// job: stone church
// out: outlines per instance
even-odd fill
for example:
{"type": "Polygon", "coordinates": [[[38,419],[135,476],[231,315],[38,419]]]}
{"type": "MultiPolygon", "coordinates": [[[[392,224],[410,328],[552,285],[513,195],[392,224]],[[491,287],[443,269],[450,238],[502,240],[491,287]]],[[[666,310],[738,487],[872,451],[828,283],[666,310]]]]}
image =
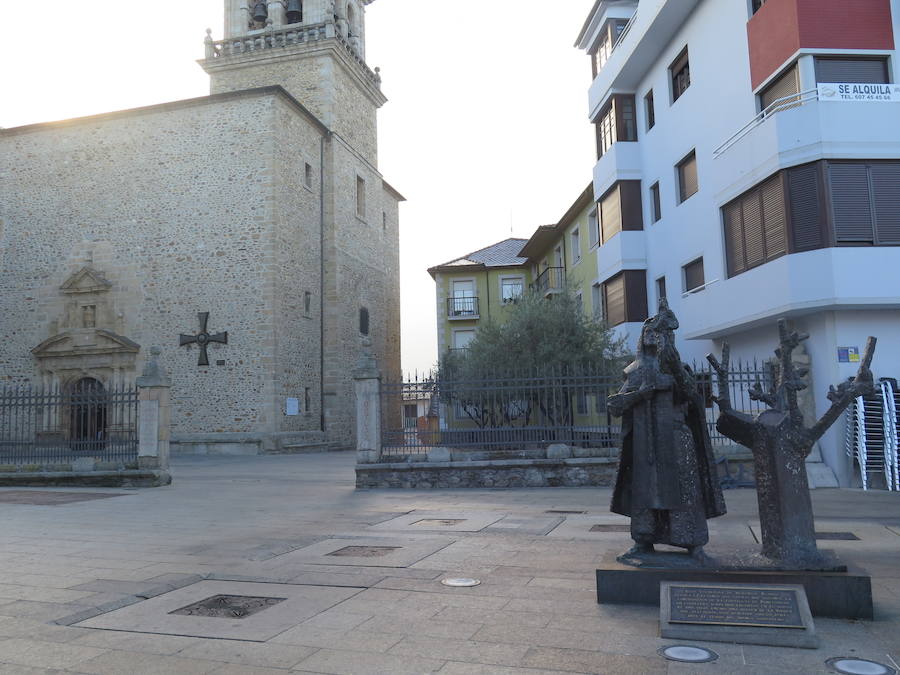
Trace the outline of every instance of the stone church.
{"type": "Polygon", "coordinates": [[[384,373],[400,373],[398,205],[404,198],[385,181],[377,167],[376,113],[385,102],[378,75],[365,62],[365,8],[373,0],[225,0],[225,38],[207,36],[202,66],[211,77],[210,96],[50,123],[0,130],[0,384],[29,384],[64,390],[88,381],[106,389],[133,385],[154,345],[171,380],[173,452],[254,453],[318,443],[351,444],[354,432],[353,367],[367,336],[384,373]]]}

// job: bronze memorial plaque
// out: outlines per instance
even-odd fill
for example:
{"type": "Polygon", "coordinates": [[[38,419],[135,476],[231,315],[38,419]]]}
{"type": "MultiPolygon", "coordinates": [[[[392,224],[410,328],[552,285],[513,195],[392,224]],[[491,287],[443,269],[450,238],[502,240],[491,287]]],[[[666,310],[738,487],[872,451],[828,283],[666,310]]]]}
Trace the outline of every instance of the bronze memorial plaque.
{"type": "Polygon", "coordinates": [[[670,623],[804,629],[804,625],[796,592],[789,589],[774,589],[763,586],[735,585],[679,585],[673,583],[670,588],[670,623]]]}

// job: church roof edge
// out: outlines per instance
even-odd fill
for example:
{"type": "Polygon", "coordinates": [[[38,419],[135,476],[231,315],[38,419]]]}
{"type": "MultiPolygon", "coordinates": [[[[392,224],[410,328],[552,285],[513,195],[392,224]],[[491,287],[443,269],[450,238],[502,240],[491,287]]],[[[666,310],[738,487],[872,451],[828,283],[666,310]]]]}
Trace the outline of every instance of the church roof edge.
{"type": "Polygon", "coordinates": [[[112,111],[85,116],[36,123],[4,129],[0,128],[0,137],[20,134],[107,119],[112,119],[167,110],[173,110],[246,97],[269,95],[281,96],[306,117],[325,134],[332,131],[308,109],[280,85],[272,85],[263,87],[251,88],[149,105],[112,111]]]}

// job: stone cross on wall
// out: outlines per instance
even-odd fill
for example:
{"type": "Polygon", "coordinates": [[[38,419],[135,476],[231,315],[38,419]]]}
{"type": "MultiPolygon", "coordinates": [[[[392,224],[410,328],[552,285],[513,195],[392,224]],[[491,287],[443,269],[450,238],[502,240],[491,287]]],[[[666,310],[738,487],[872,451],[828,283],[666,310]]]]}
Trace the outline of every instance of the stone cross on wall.
{"type": "Polygon", "coordinates": [[[215,342],[223,344],[228,344],[228,335],[227,331],[210,335],[207,331],[207,327],[209,312],[199,312],[198,317],[200,324],[200,331],[196,336],[181,334],[179,338],[179,346],[183,346],[195,343],[199,346],[200,350],[197,366],[209,366],[207,347],[210,342],[215,342]]]}

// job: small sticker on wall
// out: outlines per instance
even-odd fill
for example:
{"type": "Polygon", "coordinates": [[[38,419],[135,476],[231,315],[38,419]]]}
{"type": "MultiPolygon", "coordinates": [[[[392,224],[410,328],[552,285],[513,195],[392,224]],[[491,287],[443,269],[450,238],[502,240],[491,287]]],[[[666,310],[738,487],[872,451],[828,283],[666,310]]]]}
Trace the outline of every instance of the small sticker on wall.
{"type": "Polygon", "coordinates": [[[858,347],[838,347],[838,359],[840,363],[856,363],[860,362],[860,355],[858,347]]]}
{"type": "Polygon", "coordinates": [[[286,401],[285,412],[286,416],[294,416],[299,415],[300,409],[300,403],[298,398],[287,398],[286,401]]]}

